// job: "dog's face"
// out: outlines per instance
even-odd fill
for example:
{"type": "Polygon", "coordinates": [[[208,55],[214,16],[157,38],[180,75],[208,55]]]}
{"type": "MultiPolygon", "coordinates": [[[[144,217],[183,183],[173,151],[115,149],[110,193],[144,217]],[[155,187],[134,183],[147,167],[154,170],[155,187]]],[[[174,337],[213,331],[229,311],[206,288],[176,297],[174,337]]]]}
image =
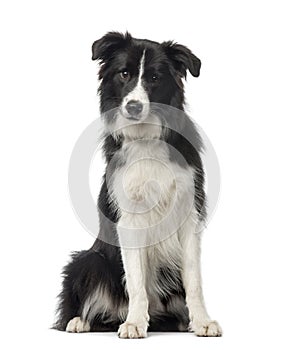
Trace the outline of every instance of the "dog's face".
{"type": "Polygon", "coordinates": [[[95,42],[92,48],[92,60],[100,60],[101,65],[99,76],[101,83],[99,90],[101,101],[101,112],[105,112],[114,108],[118,108],[120,116],[133,123],[144,121],[150,113],[150,103],[154,102],[159,104],[170,105],[179,109],[183,109],[184,95],[182,80],[186,75],[187,69],[195,77],[199,76],[201,62],[189,49],[184,46],[170,42],[159,43],[147,40],[133,39],[129,33],[124,35],[115,32],[111,32],[95,42]]]}

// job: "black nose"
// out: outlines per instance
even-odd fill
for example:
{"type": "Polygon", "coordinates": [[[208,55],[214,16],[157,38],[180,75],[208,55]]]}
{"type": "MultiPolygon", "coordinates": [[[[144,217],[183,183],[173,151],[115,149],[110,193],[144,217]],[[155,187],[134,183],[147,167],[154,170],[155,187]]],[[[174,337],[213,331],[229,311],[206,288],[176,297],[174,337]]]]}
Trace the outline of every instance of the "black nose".
{"type": "Polygon", "coordinates": [[[135,117],[136,117],[142,112],[143,108],[143,104],[141,102],[133,100],[130,100],[126,105],[126,109],[130,116],[135,117]]]}

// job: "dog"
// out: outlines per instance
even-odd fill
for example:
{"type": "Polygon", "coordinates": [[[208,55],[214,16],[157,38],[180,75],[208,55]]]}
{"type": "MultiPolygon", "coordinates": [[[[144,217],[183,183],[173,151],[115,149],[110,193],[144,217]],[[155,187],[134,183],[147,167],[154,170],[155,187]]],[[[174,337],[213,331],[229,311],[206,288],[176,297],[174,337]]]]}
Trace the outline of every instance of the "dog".
{"type": "Polygon", "coordinates": [[[184,111],[184,80],[188,71],[195,77],[200,75],[201,62],[187,47],[171,41],[160,43],[153,41],[133,38],[129,33],[110,32],[92,44],[92,59],[100,62],[99,75],[100,111],[105,125],[103,151],[106,162],[106,169],[98,200],[100,228],[98,236],[89,250],[72,253],[71,262],[63,269],[63,284],[59,299],[57,318],[54,328],[70,332],[117,331],[120,338],[145,338],[148,331],[192,331],[198,336],[222,336],[222,331],[218,323],[210,318],[206,310],[202,292],[200,265],[201,228],[206,219],[205,175],[201,157],[202,141],[194,123],[184,111]]]}

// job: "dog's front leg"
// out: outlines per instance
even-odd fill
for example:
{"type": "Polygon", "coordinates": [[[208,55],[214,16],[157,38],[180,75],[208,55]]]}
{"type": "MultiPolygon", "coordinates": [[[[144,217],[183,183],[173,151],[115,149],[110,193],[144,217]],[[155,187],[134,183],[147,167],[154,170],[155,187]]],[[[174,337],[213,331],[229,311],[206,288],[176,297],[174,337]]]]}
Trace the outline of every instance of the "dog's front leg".
{"type": "Polygon", "coordinates": [[[121,251],[125,274],[127,293],[128,291],[129,302],[128,313],[126,321],[119,326],[118,334],[120,338],[142,338],[146,337],[149,318],[148,311],[148,300],[145,285],[145,274],[146,272],[144,266],[144,252],[142,248],[122,248],[121,251]]]}
{"type": "Polygon", "coordinates": [[[189,313],[190,322],[189,326],[189,330],[194,332],[198,336],[222,336],[222,330],[217,322],[211,320],[206,310],[203,296],[201,279],[200,256],[200,234],[198,233],[192,232],[192,228],[196,225],[188,223],[184,225],[182,235],[183,256],[182,267],[182,275],[183,283],[186,294],[186,302],[189,313]]]}

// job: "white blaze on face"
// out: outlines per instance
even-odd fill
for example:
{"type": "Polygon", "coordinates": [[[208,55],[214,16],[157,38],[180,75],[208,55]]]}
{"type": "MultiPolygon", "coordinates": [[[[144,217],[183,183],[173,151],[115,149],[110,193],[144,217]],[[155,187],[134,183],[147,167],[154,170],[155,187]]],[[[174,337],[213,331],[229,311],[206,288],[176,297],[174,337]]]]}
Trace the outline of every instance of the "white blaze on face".
{"type": "Polygon", "coordinates": [[[126,104],[130,101],[132,100],[137,101],[143,104],[143,107],[142,116],[145,117],[148,115],[149,109],[149,100],[148,95],[143,86],[142,77],[144,72],[145,56],[145,51],[144,49],[141,59],[140,58],[139,71],[137,83],[134,89],[123,99],[122,107],[122,111],[125,117],[127,113],[126,108],[126,104]]]}
{"type": "Polygon", "coordinates": [[[132,140],[145,138],[154,139],[160,139],[162,132],[162,124],[158,116],[150,113],[150,103],[148,95],[144,87],[143,78],[145,63],[145,49],[139,62],[139,71],[136,85],[124,98],[120,107],[118,115],[112,128],[109,129],[116,139],[121,135],[124,137],[124,140],[132,140]],[[142,104],[142,110],[137,120],[131,118],[126,108],[128,101],[137,101],[142,104]]]}

